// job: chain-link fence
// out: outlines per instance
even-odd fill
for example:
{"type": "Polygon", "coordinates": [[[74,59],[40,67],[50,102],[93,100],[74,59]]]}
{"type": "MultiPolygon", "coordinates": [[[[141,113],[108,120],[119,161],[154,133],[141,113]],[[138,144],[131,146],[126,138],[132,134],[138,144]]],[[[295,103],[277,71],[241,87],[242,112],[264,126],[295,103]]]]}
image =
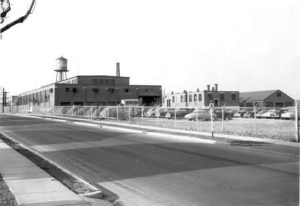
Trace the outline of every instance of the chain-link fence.
{"type": "Polygon", "coordinates": [[[63,106],[49,107],[27,106],[18,106],[14,107],[5,108],[5,112],[20,113],[30,113],[46,115],[51,115],[68,117],[83,118],[109,122],[117,122],[149,126],[204,132],[208,132],[256,137],[276,139],[291,141],[298,141],[299,137],[299,113],[300,107],[295,106],[286,108],[269,108],[245,107],[241,108],[235,107],[216,107],[212,109],[188,108],[174,108],[135,106],[63,106]]]}

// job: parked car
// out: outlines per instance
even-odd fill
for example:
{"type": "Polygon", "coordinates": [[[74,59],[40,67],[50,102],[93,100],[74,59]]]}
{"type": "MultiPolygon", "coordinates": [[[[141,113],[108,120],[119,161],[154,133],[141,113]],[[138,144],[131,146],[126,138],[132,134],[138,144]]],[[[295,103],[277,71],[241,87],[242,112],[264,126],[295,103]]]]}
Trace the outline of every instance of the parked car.
{"type": "Polygon", "coordinates": [[[236,111],[233,115],[233,117],[238,118],[242,118],[247,111],[243,109],[242,110],[236,111]]]}
{"type": "Polygon", "coordinates": [[[269,111],[264,109],[260,111],[256,114],[256,118],[263,118],[263,114],[267,112],[267,111],[269,111]]]}
{"type": "MultiPolygon", "coordinates": [[[[224,109],[224,115],[223,113],[224,117],[224,121],[226,119],[230,120],[232,119],[234,115],[234,111],[232,110],[224,109]]],[[[212,111],[217,115],[217,118],[221,118],[222,120],[222,110],[221,108],[217,108],[212,111]]]]}
{"type": "Polygon", "coordinates": [[[265,118],[269,119],[273,117],[277,111],[278,110],[272,109],[270,110],[268,110],[260,116],[263,118],[265,118]]]}
{"type": "Polygon", "coordinates": [[[134,117],[134,112],[135,112],[134,108],[130,107],[125,107],[119,106],[121,107],[106,107],[100,112],[99,117],[101,119],[112,119],[125,120],[129,119],[129,115],[130,117],[134,117]]]}
{"type": "Polygon", "coordinates": [[[146,117],[155,117],[156,110],[159,109],[157,107],[153,107],[149,109],[146,114],[146,117]]]}
{"type": "Polygon", "coordinates": [[[164,118],[169,109],[170,108],[158,108],[155,113],[155,117],[158,118],[164,118]]]}
{"type": "Polygon", "coordinates": [[[170,119],[171,119],[175,118],[175,114],[176,115],[176,119],[183,119],[185,116],[186,115],[193,112],[195,110],[192,108],[177,108],[175,109],[177,110],[173,109],[170,110],[166,113],[165,118],[170,119]],[[176,110],[176,114],[175,113],[176,110]]]}
{"type": "MultiPolygon", "coordinates": [[[[190,113],[186,115],[185,114],[185,119],[189,120],[190,121],[194,120],[194,121],[198,119],[205,120],[211,120],[211,113],[209,109],[198,109],[200,110],[196,110],[191,113],[190,113]]],[[[212,114],[213,120],[216,120],[217,119],[217,115],[214,113],[212,114]]]]}
{"type": "MultiPolygon", "coordinates": [[[[289,110],[287,111],[281,115],[281,119],[286,119],[290,120],[293,119],[294,121],[295,117],[295,114],[296,116],[295,111],[291,110],[289,110]]],[[[300,120],[300,111],[298,108],[298,120],[300,120]]]]}
{"type": "Polygon", "coordinates": [[[255,112],[253,111],[248,111],[242,116],[245,118],[254,118],[254,116],[255,112]]]}

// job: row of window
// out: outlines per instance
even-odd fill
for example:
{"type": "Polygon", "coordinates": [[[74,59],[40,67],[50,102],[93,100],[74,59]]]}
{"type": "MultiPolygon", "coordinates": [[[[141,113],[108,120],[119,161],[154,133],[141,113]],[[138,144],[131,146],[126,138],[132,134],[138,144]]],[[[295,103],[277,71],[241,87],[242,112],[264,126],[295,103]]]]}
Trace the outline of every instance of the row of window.
{"type": "Polygon", "coordinates": [[[115,84],[115,79],[93,79],[93,84],[95,85],[114,86],[115,84]]]}
{"type": "MultiPolygon", "coordinates": [[[[202,101],[202,94],[193,94],[195,95],[190,94],[189,96],[188,94],[188,98],[189,102],[192,102],[194,99],[194,102],[198,101],[202,101]]],[[[180,95],[180,102],[187,102],[187,96],[185,95],[180,95]]],[[[172,103],[174,103],[178,100],[176,100],[176,96],[172,96],[172,103]]]]}
{"type": "MultiPolygon", "coordinates": [[[[195,102],[200,101],[198,102],[202,101],[202,94],[189,94],[188,97],[188,102],[195,102]]],[[[187,96],[185,95],[180,95],[180,102],[187,102],[187,96]]],[[[220,93],[220,97],[219,95],[220,101],[225,101],[225,95],[224,93],[220,93]]],[[[237,94],[233,93],[231,95],[231,99],[234,101],[238,100],[237,99],[237,94]]],[[[208,93],[208,100],[211,101],[213,100],[213,95],[212,93],[208,93]]],[[[172,96],[172,103],[174,103],[178,100],[176,100],[176,96],[172,96]]]]}
{"type": "MultiPolygon", "coordinates": [[[[137,88],[133,89],[128,88],[124,88],[121,90],[125,93],[129,93],[135,90],[135,91],[139,91],[139,89],[137,88]]],[[[71,92],[75,93],[77,92],[77,88],[72,88],[66,87],[65,90],[66,93],[70,93],[71,92]]],[[[106,90],[111,93],[118,91],[120,91],[119,88],[107,88],[106,90]]],[[[99,88],[91,88],[90,92],[95,92],[95,93],[99,92],[99,88]]],[[[154,89],[144,89],[142,90],[146,93],[150,92],[154,92],[154,89]]],[[[86,91],[88,91],[87,89],[86,91]]]]}
{"type": "MultiPolygon", "coordinates": [[[[69,92],[73,91],[71,92],[75,93],[77,92],[77,88],[67,88],[69,87],[65,88],[65,92],[67,93],[71,93],[69,92]]],[[[107,90],[106,88],[107,92],[113,93],[117,91],[119,89],[117,88],[107,88],[107,90]]],[[[99,89],[97,88],[91,88],[91,89],[90,91],[95,93],[99,92],[99,89]]],[[[124,88],[123,91],[125,93],[129,93],[130,91],[130,89],[128,88],[124,88]]]]}

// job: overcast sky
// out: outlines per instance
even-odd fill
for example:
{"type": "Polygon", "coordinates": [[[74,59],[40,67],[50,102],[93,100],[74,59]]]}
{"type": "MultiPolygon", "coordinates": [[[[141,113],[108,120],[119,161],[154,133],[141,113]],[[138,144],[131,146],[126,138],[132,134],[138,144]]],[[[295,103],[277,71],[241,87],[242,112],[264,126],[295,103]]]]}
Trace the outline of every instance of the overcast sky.
{"type": "MultiPolygon", "coordinates": [[[[161,85],[166,92],[180,92],[184,90],[192,91],[197,89],[204,90],[207,84],[219,83],[219,90],[254,91],[280,89],[292,97],[300,99],[300,0],[160,0],[87,0],[83,1],[73,0],[38,0],[34,13],[22,24],[18,25],[3,33],[3,38],[0,42],[0,85],[5,87],[11,94],[16,94],[55,82],[55,59],[62,55],[68,59],[69,69],[68,77],[78,75],[115,75],[115,62],[120,62],[122,76],[129,76],[132,84],[161,85]]],[[[13,6],[7,22],[12,20],[26,10],[31,1],[27,0],[22,1],[12,0],[13,6]]]]}

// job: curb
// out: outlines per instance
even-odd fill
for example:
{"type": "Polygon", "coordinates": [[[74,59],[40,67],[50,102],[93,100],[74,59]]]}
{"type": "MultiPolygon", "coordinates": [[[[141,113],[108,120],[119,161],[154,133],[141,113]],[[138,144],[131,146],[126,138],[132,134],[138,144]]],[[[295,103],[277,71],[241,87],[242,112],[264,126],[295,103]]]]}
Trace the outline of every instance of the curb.
{"type": "MultiPolygon", "coordinates": [[[[136,125],[127,123],[109,122],[100,121],[88,119],[81,119],[70,117],[65,117],[45,115],[26,114],[21,116],[29,116],[35,118],[47,119],[48,120],[64,122],[82,123],[82,125],[90,126],[94,125],[100,127],[106,126],[123,128],[130,129],[147,132],[154,132],[173,135],[186,136],[206,139],[213,140],[221,144],[229,144],[233,141],[237,140],[244,141],[248,141],[268,143],[272,144],[288,146],[295,147],[299,147],[300,145],[298,142],[280,141],[282,140],[267,139],[255,137],[243,136],[233,135],[214,133],[212,138],[212,133],[208,132],[187,131],[176,129],[165,128],[153,127],[155,126],[136,125]]],[[[12,115],[18,115],[17,113],[12,115]]]]}
{"type": "MultiPolygon", "coordinates": [[[[81,197],[85,197],[102,196],[103,192],[107,192],[111,194],[115,197],[112,201],[111,203],[114,204],[121,205],[117,202],[119,202],[119,196],[111,191],[101,186],[98,186],[102,189],[100,189],[88,182],[83,179],[77,175],[66,169],[59,164],[53,161],[41,154],[21,143],[20,143],[10,136],[4,132],[0,133],[1,134],[10,141],[16,144],[17,144],[22,148],[27,150],[37,156],[46,161],[50,164],[55,166],[55,167],[73,178],[79,182],[80,182],[87,186],[90,191],[89,192],[81,193],[77,193],[65,185],[68,189],[72,191],[77,195],[81,197]]],[[[10,146],[14,150],[22,155],[30,161],[32,161],[25,156],[14,148],[10,146]]],[[[65,184],[58,180],[61,184],[65,184]]],[[[44,170],[47,174],[48,172],[44,170]]],[[[38,164],[37,167],[39,167],[38,164]]],[[[40,117],[35,117],[38,118],[40,117]]]]}

